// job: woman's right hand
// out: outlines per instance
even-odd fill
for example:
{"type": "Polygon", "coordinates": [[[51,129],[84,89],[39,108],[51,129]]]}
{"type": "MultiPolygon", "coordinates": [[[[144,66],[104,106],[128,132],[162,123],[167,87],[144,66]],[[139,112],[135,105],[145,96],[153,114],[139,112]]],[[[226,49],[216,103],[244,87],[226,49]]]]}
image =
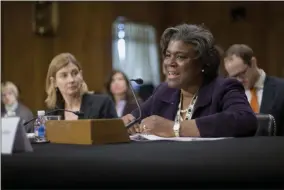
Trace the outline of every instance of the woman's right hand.
{"type": "MultiPolygon", "coordinates": [[[[132,135],[136,133],[140,133],[141,131],[138,123],[136,124],[135,124],[129,128],[127,129],[128,133],[132,135]]],[[[131,122],[135,120],[136,119],[133,115],[129,114],[126,115],[121,118],[123,120],[124,124],[125,125],[126,125],[131,122]]]]}

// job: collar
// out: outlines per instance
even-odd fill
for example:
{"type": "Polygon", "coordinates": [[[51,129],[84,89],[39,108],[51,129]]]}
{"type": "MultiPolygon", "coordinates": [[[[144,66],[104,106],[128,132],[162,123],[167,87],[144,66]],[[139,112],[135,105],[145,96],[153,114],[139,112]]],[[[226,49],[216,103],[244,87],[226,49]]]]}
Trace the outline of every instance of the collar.
{"type": "Polygon", "coordinates": [[[18,102],[13,103],[15,104],[9,105],[5,105],[5,109],[6,109],[8,113],[9,111],[12,112],[10,111],[14,112],[15,112],[15,111],[18,107],[18,102]]]}
{"type": "MultiPolygon", "coordinates": [[[[214,86],[216,79],[217,81],[219,77],[216,77],[216,78],[209,82],[204,82],[202,86],[200,88],[198,93],[198,97],[196,102],[195,107],[202,107],[206,105],[211,102],[211,94],[212,94],[214,90],[214,86]]],[[[172,103],[170,104],[178,103],[180,99],[180,89],[170,88],[167,85],[167,83],[165,83],[161,85],[161,91],[157,97],[159,99],[163,101],[163,102],[172,103]]]]}
{"type": "Polygon", "coordinates": [[[117,106],[124,106],[126,104],[126,100],[120,100],[117,104],[117,106]]]}
{"type": "Polygon", "coordinates": [[[158,86],[156,90],[157,94],[154,96],[158,99],[164,102],[173,104],[174,103],[178,100],[179,102],[180,94],[180,89],[174,88],[172,88],[168,87],[168,85],[166,81],[165,83],[162,83],[159,87],[158,86]]]}
{"type": "Polygon", "coordinates": [[[260,75],[254,86],[254,87],[259,89],[263,89],[266,76],[266,74],[263,69],[258,69],[258,71],[260,74],[260,75]]]}

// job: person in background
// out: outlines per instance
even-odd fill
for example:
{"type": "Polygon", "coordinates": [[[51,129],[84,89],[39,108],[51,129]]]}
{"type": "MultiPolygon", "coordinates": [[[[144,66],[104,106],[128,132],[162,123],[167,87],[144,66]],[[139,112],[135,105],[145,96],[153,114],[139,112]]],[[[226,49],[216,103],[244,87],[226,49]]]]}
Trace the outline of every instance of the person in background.
{"type": "MultiPolygon", "coordinates": [[[[117,70],[113,70],[109,76],[107,80],[105,85],[105,89],[107,93],[113,100],[115,102],[116,108],[117,113],[119,117],[131,113],[134,109],[138,108],[136,103],[132,93],[129,87],[129,81],[126,75],[122,72],[117,70]]],[[[137,98],[140,104],[141,103],[143,102],[141,100],[138,96],[137,98]]]]}
{"type": "Polygon", "coordinates": [[[56,113],[53,113],[53,115],[61,115],[63,119],[67,120],[88,119],[111,118],[117,118],[117,116],[114,105],[113,101],[109,97],[105,95],[100,95],[92,94],[88,92],[88,88],[83,78],[81,65],[72,54],[68,53],[61,53],[53,58],[49,66],[46,78],[46,89],[47,97],[45,101],[46,104],[49,109],[65,109],[73,111],[80,111],[84,113],[83,116],[79,117],[73,113],[60,111],[56,113]]]}
{"type": "Polygon", "coordinates": [[[259,68],[257,64],[257,60],[255,56],[252,49],[248,45],[242,44],[233,44],[226,52],[224,58],[224,62],[225,68],[229,76],[230,77],[238,79],[242,83],[246,90],[245,92],[248,100],[251,106],[255,113],[269,114],[273,115],[276,121],[277,131],[277,135],[284,136],[284,80],[276,77],[268,76],[263,69],[259,68]]]}
{"type": "MultiPolygon", "coordinates": [[[[1,86],[2,99],[1,112],[1,116],[4,117],[16,116],[20,117],[22,123],[28,121],[33,118],[33,114],[30,109],[23,104],[24,103],[19,102],[18,97],[19,97],[19,93],[18,89],[15,84],[9,81],[5,82],[3,82],[1,86]]],[[[25,126],[26,133],[27,132],[28,133],[32,132],[33,128],[33,124],[32,123],[25,126]]]]}
{"type": "MultiPolygon", "coordinates": [[[[230,137],[253,136],[257,129],[257,120],[247,100],[244,89],[241,83],[235,79],[225,78],[218,76],[218,71],[221,60],[220,54],[214,45],[214,38],[210,31],[202,26],[183,24],[175,27],[167,28],[164,32],[161,38],[161,45],[163,60],[167,73],[167,82],[158,86],[152,96],[145,102],[141,105],[142,111],[142,118],[140,123],[128,129],[130,134],[139,133],[151,134],[164,137],[230,137]]],[[[122,117],[125,125],[139,117],[139,112],[137,108],[132,113],[122,117]]]]}

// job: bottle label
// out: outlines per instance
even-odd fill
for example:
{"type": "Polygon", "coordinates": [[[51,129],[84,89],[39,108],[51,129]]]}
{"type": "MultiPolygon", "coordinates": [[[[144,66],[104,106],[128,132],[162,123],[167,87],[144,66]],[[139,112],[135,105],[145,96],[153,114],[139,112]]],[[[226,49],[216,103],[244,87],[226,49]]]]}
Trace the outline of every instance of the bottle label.
{"type": "Polygon", "coordinates": [[[42,125],[38,128],[37,132],[38,130],[38,136],[41,137],[45,137],[45,127],[46,126],[42,125]]]}
{"type": "Polygon", "coordinates": [[[38,130],[37,119],[34,125],[34,130],[35,136],[38,136],[38,130]]]}
{"type": "Polygon", "coordinates": [[[35,136],[38,136],[38,130],[35,130],[35,136]]]}

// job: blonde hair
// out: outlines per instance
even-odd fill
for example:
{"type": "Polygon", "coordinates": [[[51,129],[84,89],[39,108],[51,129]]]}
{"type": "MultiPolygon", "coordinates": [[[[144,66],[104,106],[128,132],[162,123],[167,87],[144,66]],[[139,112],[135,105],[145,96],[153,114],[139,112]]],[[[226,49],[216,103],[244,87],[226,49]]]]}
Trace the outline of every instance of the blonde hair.
{"type": "MultiPolygon", "coordinates": [[[[82,70],[82,67],[80,63],[76,60],[75,56],[70,53],[61,53],[53,58],[49,66],[46,78],[46,89],[47,97],[45,101],[46,104],[48,108],[52,109],[56,107],[56,104],[58,99],[56,89],[54,85],[51,81],[51,77],[55,78],[57,72],[62,68],[66,66],[70,63],[72,63],[77,66],[79,70],[82,70]]],[[[88,88],[87,85],[83,79],[83,82],[80,89],[80,93],[81,95],[88,92],[88,88]]]]}
{"type": "Polygon", "coordinates": [[[3,82],[1,85],[1,91],[3,92],[4,89],[10,90],[15,96],[17,99],[19,95],[19,92],[17,86],[13,83],[9,81],[5,81],[7,82],[3,82]]]}

